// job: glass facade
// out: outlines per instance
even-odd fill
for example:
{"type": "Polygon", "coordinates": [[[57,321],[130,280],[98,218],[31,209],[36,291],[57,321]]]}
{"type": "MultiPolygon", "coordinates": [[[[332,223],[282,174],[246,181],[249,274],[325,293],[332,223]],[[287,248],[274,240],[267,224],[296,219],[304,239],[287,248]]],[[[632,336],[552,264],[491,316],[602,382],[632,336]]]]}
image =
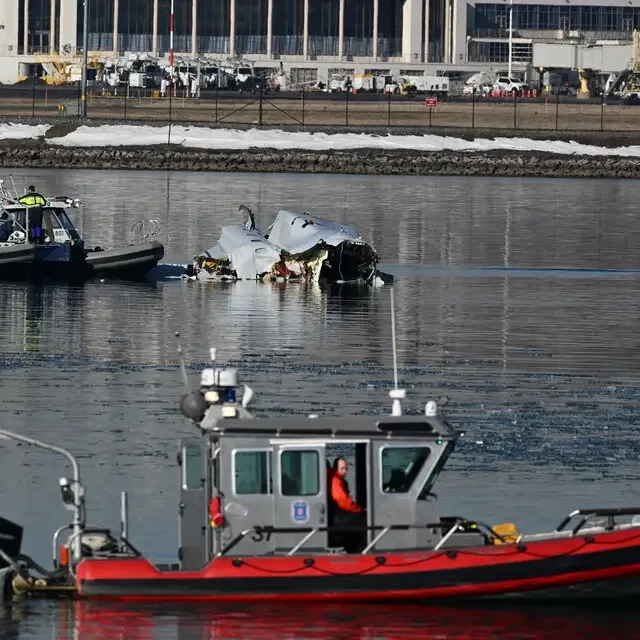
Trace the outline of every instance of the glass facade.
{"type": "MultiPolygon", "coordinates": [[[[196,53],[229,55],[231,2],[235,2],[235,36],[234,49],[236,54],[266,54],[268,50],[267,35],[268,4],[269,0],[174,0],[175,21],[174,50],[178,55],[193,51],[193,5],[196,1],[196,53]]],[[[170,43],[169,26],[171,0],[157,0],[157,40],[154,48],[154,0],[118,0],[117,25],[114,25],[114,0],[86,0],[88,5],[89,45],[90,50],[129,52],[168,52],[170,43]],[[112,41],[117,31],[117,43],[112,41]]],[[[528,4],[513,6],[513,21],[517,36],[531,37],[531,32],[578,31],[591,32],[603,38],[630,39],[633,30],[640,27],[640,6],[590,6],[574,5],[568,3],[555,5],[528,4]]],[[[61,0],[54,0],[56,16],[52,43],[51,24],[51,0],[17,0],[19,12],[18,35],[19,50],[31,53],[59,51],[61,0]],[[28,2],[28,40],[24,42],[24,11],[28,2]]],[[[323,56],[337,56],[339,52],[339,0],[308,0],[308,52],[312,60],[323,56]]],[[[276,56],[303,55],[304,0],[273,0],[271,53],[276,56]]],[[[347,59],[373,56],[373,0],[344,0],[344,27],[343,54],[347,59]]],[[[509,3],[467,4],[467,34],[473,38],[485,37],[502,40],[508,37],[509,3]]],[[[380,59],[399,57],[402,51],[403,0],[379,0],[377,53],[380,59]]],[[[428,3],[429,22],[428,62],[440,62],[444,56],[444,0],[423,0],[423,10],[428,3]]],[[[471,62],[498,62],[506,59],[506,45],[499,41],[478,42],[470,41],[466,55],[471,62]]],[[[77,47],[82,47],[83,0],[77,0],[77,47]]],[[[513,56],[520,61],[531,60],[531,45],[519,45],[513,56]]]]}
{"type": "MultiPolygon", "coordinates": [[[[640,7],[626,6],[607,6],[555,5],[517,5],[513,4],[513,21],[514,29],[529,30],[571,30],[617,32],[631,32],[640,26],[640,7]]],[[[475,4],[475,10],[470,5],[468,14],[469,24],[472,31],[477,30],[508,30],[509,8],[507,3],[496,4],[475,4]]]]}
{"type": "MultiPolygon", "coordinates": [[[[273,6],[273,29],[272,52],[281,55],[303,55],[304,4],[304,0],[276,0],[273,6]]],[[[308,26],[311,26],[311,18],[308,26]]]]}
{"type": "MultiPolygon", "coordinates": [[[[117,51],[152,51],[153,17],[153,0],[119,0],[118,25],[118,34],[117,51]]],[[[160,21],[160,12],[158,17],[160,21]]]]}
{"type": "MultiPolygon", "coordinates": [[[[153,50],[153,0],[119,0],[116,51],[148,52],[153,50]]],[[[197,53],[229,54],[230,14],[231,0],[197,0],[197,53]]],[[[267,32],[268,0],[235,0],[235,54],[265,54],[267,50],[267,32]]],[[[272,54],[303,55],[304,0],[273,0],[272,15],[272,54]]],[[[308,0],[309,56],[338,56],[339,0],[308,0]]],[[[344,56],[371,56],[373,52],[373,0],[344,0],[344,56]]],[[[401,55],[402,39],[402,0],[379,0],[378,56],[389,57],[401,55]]],[[[88,0],[89,50],[114,50],[114,0],[88,0]]],[[[174,0],[175,23],[174,34],[174,49],[176,53],[187,53],[192,51],[192,0],[174,0]]],[[[30,46],[48,49],[50,0],[30,0],[30,46]]],[[[158,0],[157,52],[169,51],[169,28],[170,0],[158,0]]],[[[77,0],[77,47],[82,46],[83,1],[77,0]]],[[[26,0],[19,0],[21,8],[26,0]]],[[[436,0],[433,4],[439,6],[440,2],[436,0]]]]}
{"type": "MultiPolygon", "coordinates": [[[[508,41],[501,41],[479,42],[473,41],[469,43],[469,60],[473,62],[504,62],[508,61],[508,41]]],[[[531,43],[522,43],[518,42],[513,44],[512,51],[512,60],[516,63],[526,63],[532,60],[533,47],[531,43]]]]}
{"type": "Polygon", "coordinates": [[[197,24],[198,28],[197,41],[197,48],[200,53],[217,53],[224,54],[229,52],[230,14],[230,2],[199,1],[197,7],[197,24]]]}
{"type": "MultiPolygon", "coordinates": [[[[174,0],[174,50],[176,53],[191,52],[192,19],[192,5],[190,0],[174,0]]],[[[170,37],[169,33],[171,0],[158,0],[158,33],[157,48],[159,52],[167,52],[170,48],[170,37]]],[[[147,27],[149,46],[142,49],[130,49],[134,51],[152,51],[153,9],[153,0],[130,0],[132,4],[142,9],[148,7],[151,18],[147,27]]]]}
{"type": "MultiPolygon", "coordinates": [[[[26,44],[27,52],[32,53],[49,52],[51,44],[51,0],[28,0],[28,40],[26,44]]],[[[18,25],[19,30],[18,37],[18,42],[19,50],[23,50],[24,44],[24,13],[26,0],[19,0],[18,5],[19,14],[18,25]]],[[[55,38],[54,43],[59,41],[60,20],[58,19],[54,21],[55,32],[53,36],[55,38]]],[[[55,0],[55,7],[56,15],[59,19],[60,13],[60,0],[55,0]]]]}
{"type": "MultiPolygon", "coordinates": [[[[88,50],[113,50],[113,36],[114,0],[88,0],[88,50]]],[[[82,47],[83,38],[82,37],[84,7],[82,0],[78,0],[77,11],[77,46],[82,47]]]]}

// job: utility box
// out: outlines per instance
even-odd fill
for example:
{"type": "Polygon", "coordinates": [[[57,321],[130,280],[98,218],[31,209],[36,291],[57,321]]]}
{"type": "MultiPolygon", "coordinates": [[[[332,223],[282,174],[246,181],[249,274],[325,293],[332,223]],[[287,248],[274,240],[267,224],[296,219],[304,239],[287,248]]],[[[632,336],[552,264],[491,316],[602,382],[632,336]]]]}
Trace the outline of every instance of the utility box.
{"type": "Polygon", "coordinates": [[[59,115],[64,116],[78,116],[80,113],[78,102],[69,102],[59,105],[58,109],[59,115]]]}

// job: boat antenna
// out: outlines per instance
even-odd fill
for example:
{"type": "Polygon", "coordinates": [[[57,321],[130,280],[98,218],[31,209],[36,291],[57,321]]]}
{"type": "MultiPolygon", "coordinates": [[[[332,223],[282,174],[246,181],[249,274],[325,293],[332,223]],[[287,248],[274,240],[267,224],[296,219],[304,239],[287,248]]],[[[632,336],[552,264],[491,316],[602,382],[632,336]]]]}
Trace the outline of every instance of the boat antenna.
{"type": "Polygon", "coordinates": [[[11,173],[10,172],[9,176],[11,180],[13,187],[16,201],[17,199],[18,201],[18,192],[13,178],[13,174],[11,173]]]}
{"type": "Polygon", "coordinates": [[[391,317],[392,341],[393,364],[394,382],[394,389],[398,389],[397,355],[396,338],[395,313],[395,309],[394,294],[393,287],[391,287],[390,290],[391,317]]]}
{"type": "Polygon", "coordinates": [[[392,328],[392,347],[393,359],[394,381],[394,388],[389,392],[390,397],[393,401],[392,406],[392,416],[402,416],[402,407],[401,400],[405,398],[406,393],[405,389],[399,389],[398,384],[397,349],[396,342],[395,309],[394,291],[393,287],[390,287],[391,320],[392,328]]]}
{"type": "Polygon", "coordinates": [[[176,331],[175,334],[178,343],[178,347],[177,349],[180,363],[180,367],[183,379],[186,388],[187,394],[191,391],[190,387],[182,348],[180,338],[180,333],[176,331]]]}

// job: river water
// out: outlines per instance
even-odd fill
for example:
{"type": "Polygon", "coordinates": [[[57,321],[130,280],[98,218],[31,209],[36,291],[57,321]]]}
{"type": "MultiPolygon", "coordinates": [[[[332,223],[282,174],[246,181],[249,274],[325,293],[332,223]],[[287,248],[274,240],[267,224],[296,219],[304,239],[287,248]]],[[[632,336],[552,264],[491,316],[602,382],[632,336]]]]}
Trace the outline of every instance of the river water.
{"type": "MultiPolygon", "coordinates": [[[[262,175],[104,171],[15,171],[18,187],[33,183],[41,193],[79,195],[84,203],[75,221],[91,246],[121,244],[136,219],[155,218],[166,235],[166,262],[184,262],[215,243],[221,225],[243,221],[236,210],[241,202],[255,210],[258,225],[265,228],[280,207],[308,212],[353,224],[380,252],[383,270],[395,274],[399,378],[408,391],[406,409],[415,413],[443,392],[451,398],[446,415],[466,433],[436,488],[444,511],[490,522],[515,521],[522,531],[550,529],[575,507],[639,504],[637,409],[640,398],[640,231],[635,220],[640,184],[635,181],[262,175]]],[[[295,413],[356,414],[390,411],[388,392],[393,379],[389,290],[244,283],[217,285],[167,279],[141,284],[90,282],[83,286],[2,284],[0,288],[0,425],[71,449],[81,461],[91,522],[118,529],[120,491],[129,491],[131,540],[151,557],[170,559],[176,553],[178,499],[177,440],[193,433],[177,411],[181,388],[174,333],[179,330],[193,378],[207,361],[209,347],[218,346],[220,359],[241,365],[242,378],[254,388],[258,416],[295,413]]],[[[0,626],[18,638],[235,638],[403,638],[410,634],[443,638],[595,638],[612,631],[636,638],[634,612],[614,611],[417,608],[313,607],[307,609],[130,607],[30,602],[2,611],[0,626]]],[[[61,503],[56,479],[68,471],[61,459],[4,442],[1,446],[0,514],[25,525],[24,550],[46,566],[51,565],[51,532],[70,518],[61,503]]]]}

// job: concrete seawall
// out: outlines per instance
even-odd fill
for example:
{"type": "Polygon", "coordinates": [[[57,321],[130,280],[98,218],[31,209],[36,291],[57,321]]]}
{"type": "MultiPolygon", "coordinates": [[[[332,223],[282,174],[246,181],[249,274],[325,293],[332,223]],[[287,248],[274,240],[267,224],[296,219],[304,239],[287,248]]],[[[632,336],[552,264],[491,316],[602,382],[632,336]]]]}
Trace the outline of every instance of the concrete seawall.
{"type": "Polygon", "coordinates": [[[23,146],[16,142],[0,147],[0,167],[97,169],[174,170],[225,172],[278,172],[388,175],[510,176],[515,177],[566,177],[640,178],[640,160],[617,157],[565,156],[527,152],[496,152],[486,153],[464,152],[427,152],[361,150],[332,152],[251,150],[243,151],[210,151],[155,147],[133,148],[60,148],[23,146]]]}
{"type": "MultiPolygon", "coordinates": [[[[468,176],[640,178],[640,158],[607,155],[581,156],[542,152],[504,151],[476,152],[361,149],[344,151],[320,151],[252,149],[237,151],[211,150],[182,147],[178,145],[84,148],[52,146],[45,140],[5,140],[0,143],[0,167],[156,170],[178,170],[224,172],[279,172],[384,175],[433,175],[468,176]]],[[[529,132],[517,131],[512,136],[552,140],[570,140],[605,147],[637,144],[639,136],[619,133],[576,135],[547,132],[529,132]]],[[[468,139],[499,136],[506,137],[504,132],[477,132],[445,130],[436,133],[468,139]]],[[[58,121],[46,135],[46,139],[61,136],[74,130],[78,125],[61,126],[58,121]]],[[[325,130],[324,133],[339,133],[343,130],[325,130]]],[[[400,132],[376,130],[379,134],[400,132]]],[[[406,130],[402,133],[419,133],[406,130]]]]}

